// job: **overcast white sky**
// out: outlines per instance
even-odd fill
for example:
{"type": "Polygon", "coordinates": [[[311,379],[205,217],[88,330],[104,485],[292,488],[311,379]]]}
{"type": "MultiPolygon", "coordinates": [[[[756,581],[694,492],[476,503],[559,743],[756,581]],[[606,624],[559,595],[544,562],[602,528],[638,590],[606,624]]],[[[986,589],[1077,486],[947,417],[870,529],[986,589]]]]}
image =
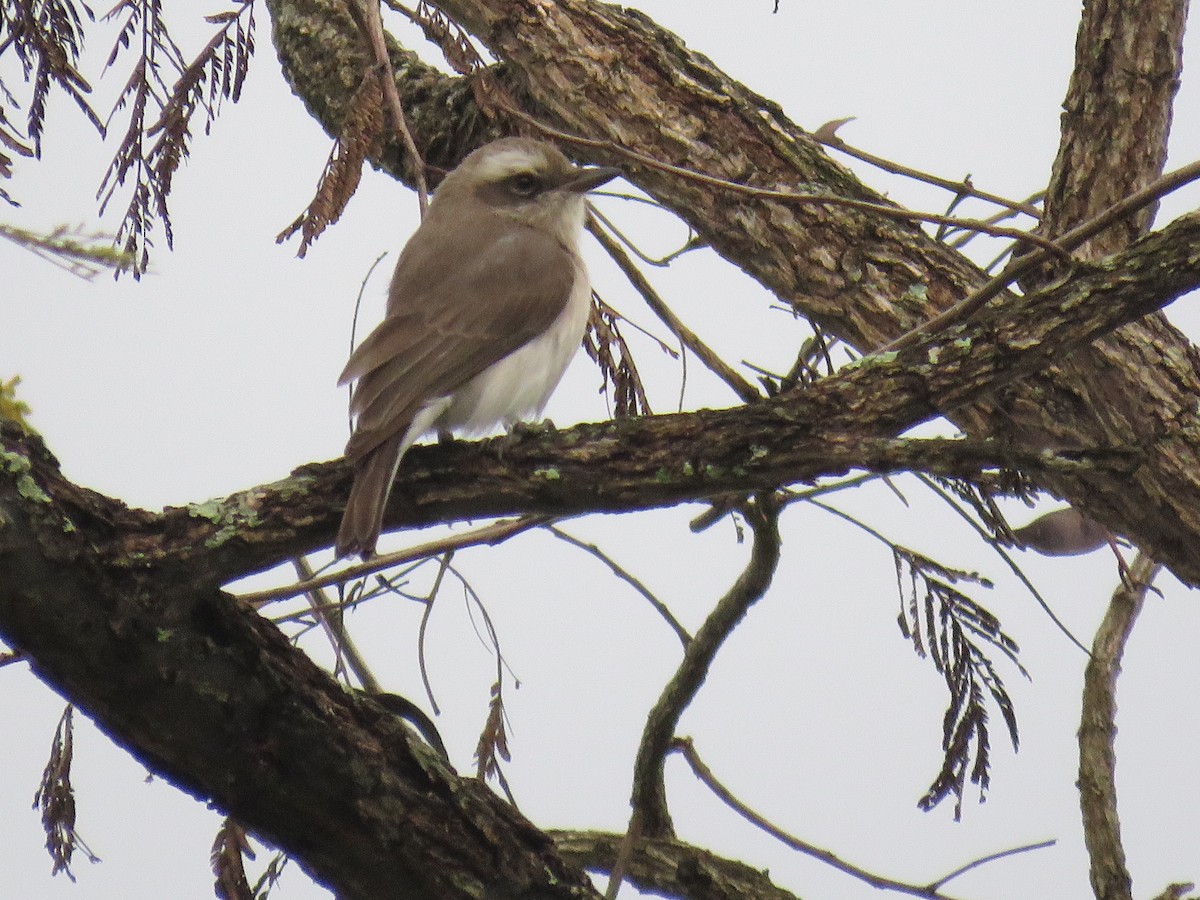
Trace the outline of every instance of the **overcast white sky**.
{"type": "MultiPolygon", "coordinates": [[[[333,385],[348,350],[350,316],[360,281],[379,254],[391,254],[368,287],[363,321],[376,320],[392,259],[418,220],[413,194],[369,172],[347,214],[301,261],[273,238],[306,205],[330,145],[282,81],[261,7],[259,48],[241,103],[227,109],[175,179],[175,253],[158,252],[145,279],[84,283],[0,241],[0,379],[18,373],[36,425],[72,479],[149,509],[203,500],[281,477],[301,463],[338,456],[346,437],[345,398],[333,385]]],[[[1019,643],[1032,683],[1002,667],[1017,706],[1023,746],[1016,756],[996,730],[992,792],[984,806],[969,799],[957,825],[948,805],[926,815],[915,804],[938,767],[943,692],[939,676],[897,634],[895,574],[889,552],[850,526],[806,508],[791,508],[783,520],[785,561],[772,589],[731,640],[681,728],[733,791],[791,832],[887,876],[925,883],[984,853],[1054,837],[1057,847],[984,866],[946,887],[953,896],[994,899],[1090,897],[1074,787],[1078,695],[1085,660],[971,534],[909,479],[899,479],[910,507],[882,488],[863,489],[834,501],[910,547],[997,580],[984,600],[1019,643]]],[[[1072,61],[1077,4],[1022,0],[999,4],[977,0],[792,0],[702,4],[660,0],[637,5],[811,130],[830,119],[857,116],[840,134],[865,150],[1018,198],[1044,186],[1058,140],[1058,115],[1072,61]]],[[[678,642],[642,601],[591,558],[540,533],[455,558],[484,598],[522,688],[509,693],[513,787],[524,812],[542,826],[624,829],[632,758],[645,713],[678,660],[678,642]]],[[[0,671],[6,725],[0,793],[0,861],[7,898],[211,897],[208,851],[220,817],[158,780],[79,716],[75,768],[80,830],[104,863],[76,862],[77,884],[52,878],[32,798],[63,703],[17,665],[0,671]]],[[[1120,689],[1119,791],[1136,896],[1150,897],[1171,880],[1200,880],[1200,785],[1193,752],[1200,734],[1200,615],[1193,595],[1164,577],[1162,599],[1151,598],[1130,644],[1120,689]]],[[[696,508],[567,522],[566,531],[600,543],[694,629],[746,559],[728,521],[697,537],[686,530],[696,508]]],[[[683,317],[732,360],[784,366],[800,332],[762,290],[710,255],[697,253],[650,277],[683,317]]],[[[68,224],[115,229],[115,219],[97,220],[94,198],[109,152],[57,102],[40,163],[20,162],[9,190],[25,206],[0,212],[0,221],[42,229],[68,224]]],[[[769,869],[778,883],[807,898],[875,898],[876,891],[776,846],[723,808],[674,760],[667,772],[680,837],[769,869]]],[[[459,595],[448,590],[432,619],[429,654],[443,732],[459,770],[468,771],[493,672],[459,595]]],[[[1021,561],[1074,633],[1088,642],[1117,578],[1110,554],[1021,561]]],[[[386,600],[349,620],[355,636],[389,689],[423,700],[415,659],[416,609],[386,600]]],[[[547,412],[559,426],[607,416],[595,372],[581,353],[547,412]]],[[[600,204],[653,251],[670,251],[684,230],[616,199],[600,204]]],[[[1200,155],[1200,95],[1184,75],[1169,165],[1178,166],[1200,155]]],[[[656,411],[670,411],[678,399],[679,370],[646,340],[634,340],[656,411]]],[[[595,251],[595,282],[608,302],[660,337],[666,333],[595,251]]],[[[908,205],[941,211],[947,196],[855,165],[866,181],[908,205]]],[[[199,46],[219,5],[195,8],[196,22],[174,18],[185,51],[199,46]]],[[[686,406],[734,403],[692,365],[686,406]]],[[[291,868],[278,897],[328,897],[291,868]]],[[[1159,222],[1197,205],[1195,188],[1165,202],[1159,222]]],[[[1175,305],[1171,318],[1198,335],[1194,296],[1175,305]]],[[[96,85],[103,109],[126,75],[96,85]]],[[[93,65],[107,53],[106,37],[91,47],[93,65]]],[[[1194,36],[1186,62],[1199,60],[1194,36]]]]}

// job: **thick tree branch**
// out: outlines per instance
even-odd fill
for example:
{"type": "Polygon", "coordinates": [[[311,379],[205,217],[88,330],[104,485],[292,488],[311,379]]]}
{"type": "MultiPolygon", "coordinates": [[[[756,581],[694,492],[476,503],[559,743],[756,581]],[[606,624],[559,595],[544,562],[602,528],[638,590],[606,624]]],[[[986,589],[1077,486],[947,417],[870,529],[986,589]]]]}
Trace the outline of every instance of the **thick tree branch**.
{"type": "MultiPolygon", "coordinates": [[[[1095,518],[1148,548],[1185,580],[1200,585],[1200,537],[1188,526],[1200,512],[1200,489],[1188,476],[1169,486],[1172,503],[1141,521],[1125,513],[1124,487],[1134,483],[1157,455],[1188,453],[1195,435],[1195,403],[1159,409],[1160,427],[1099,449],[1057,442],[1020,449],[998,442],[965,445],[893,441],[885,439],[937,414],[950,412],[1016,382],[1112,329],[1166,302],[1200,281],[1200,215],[1182,218],[1114,260],[1040,293],[992,305],[948,334],[901,351],[868,358],[855,368],[807,388],[743,408],[661,416],[579,427],[508,447],[502,461],[478,444],[415,448],[407,459],[386,520],[389,527],[531,512],[566,515],[595,511],[631,511],[844,473],[850,469],[890,472],[911,469],[962,476],[986,467],[1025,468],[1046,481],[1074,482],[1114,501],[1114,508],[1095,518]],[[1115,452],[1072,465],[1071,452],[1092,449],[1115,452]],[[1061,460],[1044,454],[1047,449],[1069,451],[1061,460]],[[1153,529],[1134,530],[1130,524],[1152,523],[1153,529]]],[[[187,568],[190,577],[216,584],[329,543],[349,475],[337,464],[304,466],[290,479],[188,509],[167,510],[165,521],[148,513],[106,512],[118,530],[110,547],[114,558],[187,568]]]]}
{"type": "MultiPolygon", "coordinates": [[[[1045,200],[1044,216],[1038,232],[1055,238],[1159,177],[1165,164],[1174,97],[1179,88],[1182,65],[1182,43],[1189,0],[1092,0],[1085,4],[1077,39],[1075,64],[1064,106],[1060,145],[1045,200]]],[[[1093,261],[1123,249],[1149,229],[1157,204],[1143,209],[1090,240],[1080,255],[1093,261]]]]}
{"type": "Polygon", "coordinates": [[[310,874],[345,900],[506,897],[583,898],[595,895],[580,874],[559,861],[546,838],[480,782],[459,778],[393,714],[364,695],[346,691],[258,614],[213,587],[181,573],[132,564],[124,570],[104,563],[95,549],[112,538],[113,522],[85,518],[86,511],[42,493],[35,472],[51,464],[5,426],[0,483],[0,637],[24,653],[37,676],[86,710],[107,734],[186,792],[222,808],[272,844],[286,848],[310,874]]]}
{"type": "MultiPolygon", "coordinates": [[[[637,851],[630,858],[624,879],[642,891],[689,900],[796,900],[796,896],[774,885],[768,874],[742,863],[720,857],[710,852],[671,838],[647,839],[639,841],[637,851]]],[[[580,867],[603,872],[611,871],[623,840],[621,835],[593,832],[557,830],[549,832],[562,856],[580,867]]]]}

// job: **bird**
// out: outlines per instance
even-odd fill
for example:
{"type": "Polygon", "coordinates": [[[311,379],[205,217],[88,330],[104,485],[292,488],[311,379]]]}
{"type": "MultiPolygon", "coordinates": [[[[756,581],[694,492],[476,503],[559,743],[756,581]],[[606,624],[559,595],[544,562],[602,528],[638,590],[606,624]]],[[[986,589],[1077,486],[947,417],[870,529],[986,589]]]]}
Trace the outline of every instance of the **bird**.
{"type": "Polygon", "coordinates": [[[401,252],[394,270],[383,320],[352,353],[337,383],[354,384],[350,409],[355,424],[344,453],[354,469],[354,479],[335,542],[336,557],[374,557],[385,508],[401,459],[415,440],[428,433],[475,435],[538,417],[583,340],[591,304],[591,286],[579,245],[587,213],[585,193],[622,174],[617,168],[575,166],[552,144],[524,137],[508,137],[491,142],[470,153],[438,186],[423,220],[401,252]]]}

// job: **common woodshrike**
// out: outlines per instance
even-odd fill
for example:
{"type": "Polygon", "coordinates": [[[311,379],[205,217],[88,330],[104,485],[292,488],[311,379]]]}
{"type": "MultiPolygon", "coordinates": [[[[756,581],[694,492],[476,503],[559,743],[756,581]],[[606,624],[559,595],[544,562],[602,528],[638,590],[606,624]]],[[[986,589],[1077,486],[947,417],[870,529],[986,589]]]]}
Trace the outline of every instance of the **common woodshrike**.
{"type": "Polygon", "coordinates": [[[586,214],[585,193],[621,174],[616,168],[577,168],[551,145],[524,138],[505,138],[474,151],[441,182],[422,222],[401,253],[391,283],[384,319],[351,355],[338,383],[356,382],[350,407],[356,423],[345,452],[356,473],[336,541],[336,555],[373,556],[391,486],[404,453],[417,438],[432,431],[475,434],[539,415],[583,339],[590,306],[591,285],[578,247],[586,214]]]}

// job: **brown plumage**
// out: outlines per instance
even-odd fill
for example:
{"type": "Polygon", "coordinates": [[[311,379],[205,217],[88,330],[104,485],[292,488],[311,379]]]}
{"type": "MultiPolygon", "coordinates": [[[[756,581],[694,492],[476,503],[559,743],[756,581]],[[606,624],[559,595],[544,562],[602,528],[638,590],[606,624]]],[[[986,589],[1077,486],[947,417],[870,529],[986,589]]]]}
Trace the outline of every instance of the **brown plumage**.
{"type": "Polygon", "coordinates": [[[373,555],[391,485],[403,454],[418,437],[435,429],[477,433],[539,414],[583,338],[591,292],[578,246],[585,214],[584,192],[620,174],[616,169],[578,169],[549,144],[511,137],[491,143],[471,154],[442,182],[424,220],[402,251],[392,280],[384,319],[352,354],[338,383],[357,382],[350,408],[356,423],[345,453],[357,470],[336,542],[337,555],[373,555]]]}

